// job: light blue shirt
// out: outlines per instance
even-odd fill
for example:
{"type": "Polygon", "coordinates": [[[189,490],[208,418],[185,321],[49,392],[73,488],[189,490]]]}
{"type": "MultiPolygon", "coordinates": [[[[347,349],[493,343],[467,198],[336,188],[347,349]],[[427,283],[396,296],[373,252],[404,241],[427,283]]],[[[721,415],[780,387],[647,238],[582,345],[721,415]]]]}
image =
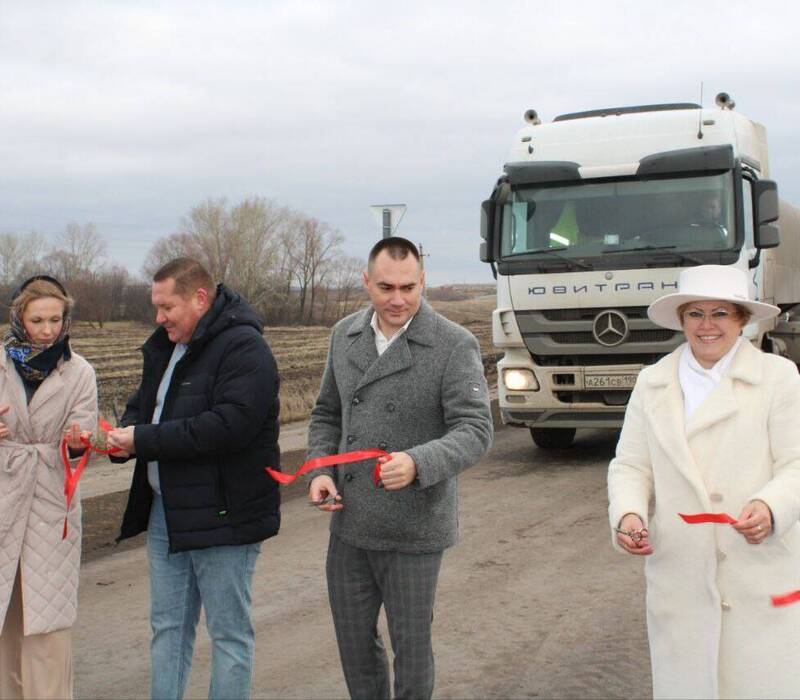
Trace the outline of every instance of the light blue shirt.
{"type": "MultiPolygon", "coordinates": [[[[157,393],[155,406],[151,422],[153,424],[159,424],[165,398],[169,388],[174,370],[176,365],[186,352],[188,346],[185,344],[177,343],[174,349],[169,363],[161,380],[157,393]]],[[[161,496],[158,466],[158,461],[150,461],[148,464],[148,480],[151,487],[157,495],[161,496]]]]}

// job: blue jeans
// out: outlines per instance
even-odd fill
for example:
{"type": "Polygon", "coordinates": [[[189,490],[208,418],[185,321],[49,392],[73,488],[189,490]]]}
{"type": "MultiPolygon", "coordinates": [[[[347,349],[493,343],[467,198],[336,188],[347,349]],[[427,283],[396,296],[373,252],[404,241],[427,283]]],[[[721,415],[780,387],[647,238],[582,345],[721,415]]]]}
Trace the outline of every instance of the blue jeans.
{"type": "Polygon", "coordinates": [[[251,583],[257,557],[260,551],[260,543],[237,546],[220,546],[170,554],[162,497],[154,494],[147,539],[150,579],[152,640],[151,645],[151,697],[155,700],[176,700],[183,697],[191,667],[196,628],[202,604],[205,611],[207,627],[212,643],[211,675],[209,697],[237,700],[250,697],[254,643],[254,630],[250,619],[251,597],[251,583]]]}

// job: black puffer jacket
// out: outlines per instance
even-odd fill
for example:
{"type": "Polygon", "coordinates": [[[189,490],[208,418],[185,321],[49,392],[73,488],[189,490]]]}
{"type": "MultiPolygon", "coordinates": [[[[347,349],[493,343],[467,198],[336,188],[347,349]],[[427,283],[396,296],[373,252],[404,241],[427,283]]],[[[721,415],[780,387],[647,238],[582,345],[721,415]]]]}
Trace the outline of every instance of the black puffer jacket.
{"type": "Polygon", "coordinates": [[[140,388],[128,402],[121,425],[135,425],[136,463],[132,485],[119,539],[129,538],[147,529],[153,493],[147,479],[147,462],[157,460],[171,550],[175,552],[221,545],[237,545],[258,542],[277,534],[280,522],[278,485],[263,471],[265,466],[279,466],[278,427],[279,404],[278,397],[279,379],[275,360],[262,335],[263,324],[244,299],[220,284],[212,307],[200,320],[186,352],[175,368],[158,425],[151,424],[158,388],[174,348],[163,328],[156,330],[143,346],[144,364],[140,388]]]}

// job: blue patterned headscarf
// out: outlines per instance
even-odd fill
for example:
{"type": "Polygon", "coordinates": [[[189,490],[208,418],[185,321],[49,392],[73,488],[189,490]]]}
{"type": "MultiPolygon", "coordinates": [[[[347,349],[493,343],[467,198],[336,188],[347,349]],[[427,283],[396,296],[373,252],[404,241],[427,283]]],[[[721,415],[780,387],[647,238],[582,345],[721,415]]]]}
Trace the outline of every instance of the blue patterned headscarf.
{"type": "MultiPolygon", "coordinates": [[[[69,308],[66,304],[62,328],[58,337],[54,343],[48,346],[35,343],[29,338],[22,319],[15,309],[12,302],[9,321],[10,327],[3,339],[3,343],[6,354],[15,364],[24,378],[31,381],[42,381],[50,374],[62,357],[69,360],[70,354],[68,334],[71,324],[71,316],[69,308]]],[[[33,281],[40,279],[53,283],[66,294],[63,286],[54,279],[46,276],[38,276],[27,281],[13,294],[13,300],[33,281]]]]}

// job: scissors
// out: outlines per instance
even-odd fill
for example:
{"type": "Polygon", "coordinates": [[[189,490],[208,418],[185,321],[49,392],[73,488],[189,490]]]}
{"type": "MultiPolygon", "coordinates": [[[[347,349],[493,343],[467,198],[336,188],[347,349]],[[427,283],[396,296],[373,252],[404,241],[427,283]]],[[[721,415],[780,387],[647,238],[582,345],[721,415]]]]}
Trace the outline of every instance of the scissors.
{"type": "Polygon", "coordinates": [[[309,501],[308,504],[310,506],[317,507],[323,505],[341,503],[341,499],[337,500],[335,496],[330,496],[318,501],[309,501]]]}
{"type": "Polygon", "coordinates": [[[639,530],[624,530],[619,528],[615,528],[615,531],[620,534],[627,536],[632,539],[633,542],[637,544],[642,541],[643,538],[647,536],[648,532],[646,528],[639,530]]]}

